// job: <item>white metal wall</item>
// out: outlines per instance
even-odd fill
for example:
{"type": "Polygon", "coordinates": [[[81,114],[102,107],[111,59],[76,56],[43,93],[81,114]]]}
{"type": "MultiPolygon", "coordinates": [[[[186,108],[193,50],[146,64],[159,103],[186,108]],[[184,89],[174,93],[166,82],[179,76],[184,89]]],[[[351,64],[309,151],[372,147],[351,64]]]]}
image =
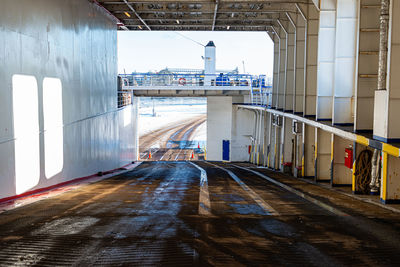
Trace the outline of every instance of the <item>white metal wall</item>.
{"type": "MultiPolygon", "coordinates": [[[[117,110],[117,50],[117,36],[116,25],[94,5],[85,0],[73,0],[69,1],[55,0],[32,1],[26,0],[2,0],[0,12],[0,171],[0,198],[6,197],[104,171],[120,167],[135,159],[136,151],[136,139],[134,135],[136,128],[136,106],[129,106],[124,109],[117,110]],[[53,105],[62,115],[60,124],[47,126],[44,120],[55,116],[47,116],[44,103],[52,103],[44,92],[43,83],[46,78],[52,78],[61,83],[61,99],[62,107],[53,105]],[[60,149],[54,151],[58,156],[62,169],[50,177],[44,173],[50,157],[45,144],[46,134],[53,133],[62,128],[61,134],[62,138],[54,139],[60,149]],[[34,173],[23,176],[25,167],[29,171],[28,167],[39,168],[38,176],[34,173]],[[24,152],[32,156],[27,161],[24,152]],[[14,130],[17,125],[18,135],[14,130]]],[[[49,92],[56,90],[50,86],[49,92]]]]}
{"type": "Polygon", "coordinates": [[[336,0],[330,0],[321,2],[319,32],[318,59],[318,77],[317,90],[318,94],[317,99],[317,119],[322,120],[331,120],[332,116],[334,83],[335,55],[336,24],[336,0]]]}
{"type": "Polygon", "coordinates": [[[249,161],[248,147],[251,143],[251,137],[255,136],[255,131],[254,133],[255,125],[255,116],[254,112],[248,110],[242,109],[238,109],[237,106],[233,106],[232,117],[232,130],[231,153],[231,161],[249,161]]]}
{"type": "Polygon", "coordinates": [[[214,161],[222,161],[222,154],[223,150],[222,148],[223,140],[231,140],[232,124],[232,97],[219,97],[207,97],[207,160],[214,161]]]}

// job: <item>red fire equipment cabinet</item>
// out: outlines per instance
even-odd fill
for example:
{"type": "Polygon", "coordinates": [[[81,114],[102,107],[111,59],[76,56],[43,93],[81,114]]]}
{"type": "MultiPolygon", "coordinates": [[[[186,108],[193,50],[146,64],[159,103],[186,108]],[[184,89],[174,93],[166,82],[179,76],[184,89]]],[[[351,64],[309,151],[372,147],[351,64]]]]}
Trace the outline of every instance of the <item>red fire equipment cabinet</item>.
{"type": "Polygon", "coordinates": [[[345,148],[345,166],[351,169],[352,169],[353,165],[353,148],[351,147],[347,147],[349,148],[345,148]]]}

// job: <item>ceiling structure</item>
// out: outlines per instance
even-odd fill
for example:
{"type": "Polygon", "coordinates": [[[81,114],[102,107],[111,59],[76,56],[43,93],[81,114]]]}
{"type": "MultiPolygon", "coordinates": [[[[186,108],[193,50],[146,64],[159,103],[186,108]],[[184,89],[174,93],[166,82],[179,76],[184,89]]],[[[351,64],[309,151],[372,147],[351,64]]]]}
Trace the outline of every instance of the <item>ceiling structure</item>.
{"type": "Polygon", "coordinates": [[[120,30],[142,30],[163,31],[167,30],[182,31],[267,31],[271,26],[275,25],[280,18],[286,18],[288,12],[297,12],[296,4],[306,3],[310,0],[271,0],[267,1],[257,0],[185,0],[181,1],[155,0],[91,0],[103,8],[116,19],[120,30]]]}

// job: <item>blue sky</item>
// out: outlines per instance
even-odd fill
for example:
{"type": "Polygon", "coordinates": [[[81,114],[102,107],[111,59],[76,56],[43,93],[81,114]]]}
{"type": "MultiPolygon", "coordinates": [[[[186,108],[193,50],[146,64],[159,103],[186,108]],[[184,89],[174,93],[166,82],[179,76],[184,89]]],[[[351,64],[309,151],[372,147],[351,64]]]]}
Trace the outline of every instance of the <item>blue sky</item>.
{"type": "MultiPolygon", "coordinates": [[[[203,61],[201,57],[204,55],[204,47],[177,34],[171,31],[156,32],[142,31],[118,31],[118,69],[119,73],[130,73],[133,71],[143,72],[152,71],[157,71],[166,67],[175,68],[188,68],[203,69],[203,61]]],[[[233,69],[238,67],[240,73],[243,73],[243,66],[242,61],[244,61],[246,73],[257,74],[266,74],[272,77],[273,65],[273,44],[266,32],[178,32],[205,45],[208,41],[213,40],[216,46],[216,63],[217,69],[233,69]]]]}

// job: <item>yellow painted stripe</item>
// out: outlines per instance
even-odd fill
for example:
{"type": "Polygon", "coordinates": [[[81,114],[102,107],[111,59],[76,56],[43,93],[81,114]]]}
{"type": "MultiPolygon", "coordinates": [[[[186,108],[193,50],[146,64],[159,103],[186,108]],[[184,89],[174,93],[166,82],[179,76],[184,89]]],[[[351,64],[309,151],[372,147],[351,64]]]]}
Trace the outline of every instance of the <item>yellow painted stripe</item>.
{"type": "Polygon", "coordinates": [[[400,156],[400,149],[391,145],[390,145],[386,143],[382,143],[382,150],[393,156],[398,157],[400,156]]]}
{"type": "Polygon", "coordinates": [[[315,148],[314,155],[316,160],[318,156],[318,128],[315,128],[315,143],[314,143],[315,145],[314,150],[315,148]]]}
{"type": "Polygon", "coordinates": [[[334,136],[332,133],[331,140],[331,163],[333,161],[334,157],[334,136]]]}
{"type": "Polygon", "coordinates": [[[317,159],[318,153],[318,145],[316,140],[315,145],[315,159],[317,159]]]}
{"type": "Polygon", "coordinates": [[[305,166],[304,162],[305,160],[303,155],[302,157],[302,177],[306,176],[305,175],[305,166]]]}
{"type": "Polygon", "coordinates": [[[365,137],[360,135],[356,135],[356,142],[363,145],[368,146],[369,144],[369,139],[365,137]]]}
{"type": "Polygon", "coordinates": [[[353,162],[352,175],[352,191],[355,192],[356,190],[355,176],[356,162],[356,161],[353,162]]]}
{"type": "Polygon", "coordinates": [[[382,163],[382,187],[381,198],[382,200],[386,200],[387,196],[387,176],[388,158],[388,154],[387,152],[383,152],[382,163]]]}

